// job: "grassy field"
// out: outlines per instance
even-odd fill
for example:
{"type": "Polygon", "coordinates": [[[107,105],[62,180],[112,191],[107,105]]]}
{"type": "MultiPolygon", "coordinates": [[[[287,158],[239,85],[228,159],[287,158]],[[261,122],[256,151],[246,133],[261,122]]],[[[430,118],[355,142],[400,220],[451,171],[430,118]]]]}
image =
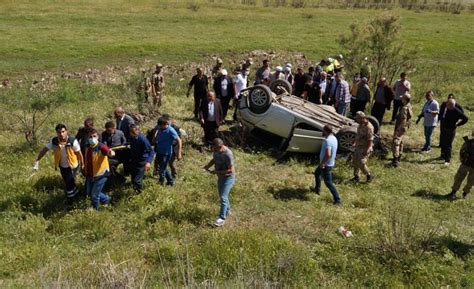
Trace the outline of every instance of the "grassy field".
{"type": "MultiPolygon", "coordinates": [[[[61,178],[52,167],[52,156],[45,157],[37,174],[31,176],[31,165],[40,147],[27,146],[18,124],[11,120],[16,111],[3,100],[25,97],[26,89],[1,89],[0,172],[0,287],[12,288],[33,287],[104,287],[108,288],[143,287],[295,288],[326,287],[424,287],[474,288],[474,209],[472,199],[450,203],[439,197],[449,191],[457,167],[461,136],[471,134],[472,120],[457,132],[452,166],[446,167],[434,159],[440,153],[437,147],[429,155],[407,152],[401,169],[388,169],[386,160],[373,157],[369,163],[376,176],[374,183],[354,185],[348,182],[352,173],[350,165],[340,158],[335,169],[336,184],[343,200],[343,207],[332,207],[330,193],[324,188],[320,197],[308,192],[315,164],[313,156],[293,156],[279,165],[265,147],[253,144],[235,148],[238,176],[237,183],[231,194],[233,214],[224,228],[216,229],[209,226],[218,213],[218,198],[214,179],[200,171],[212,154],[199,146],[200,127],[190,119],[192,104],[185,96],[185,81],[194,73],[190,68],[198,62],[210,67],[213,55],[223,56],[226,67],[255,50],[276,51],[275,65],[302,53],[313,62],[339,52],[336,40],[355,21],[361,21],[380,14],[382,10],[308,8],[270,7],[201,2],[129,1],[105,1],[0,1],[0,79],[11,78],[15,83],[28,75],[28,81],[40,78],[43,71],[58,76],[64,72],[82,72],[90,68],[106,71],[106,66],[130,67],[121,71],[123,79],[114,84],[108,82],[90,83],[79,80],[57,80],[56,93],[63,96],[61,104],[48,119],[41,131],[41,144],[54,134],[53,125],[61,120],[74,133],[86,116],[93,116],[100,128],[118,103],[135,112],[138,108],[132,81],[138,68],[158,61],[166,64],[167,99],[161,111],[171,113],[188,133],[176,188],[162,188],[149,176],[145,181],[146,190],[137,196],[128,185],[111,192],[113,205],[99,212],[89,211],[89,201],[83,200],[71,206],[65,204],[61,178]],[[347,226],[355,235],[345,240],[336,231],[339,226],[347,226]]],[[[423,49],[415,71],[410,74],[415,96],[415,113],[419,112],[423,91],[432,87],[443,100],[448,92],[454,92],[470,118],[474,118],[474,70],[473,39],[474,15],[421,12],[395,9],[390,12],[400,15],[405,38],[410,45],[419,45],[423,49]]],[[[413,146],[422,146],[422,127],[413,125],[409,133],[409,143],[413,146]]],[[[388,125],[382,129],[389,134],[393,127],[388,125]]],[[[153,119],[143,126],[153,126],[153,119]]]]}

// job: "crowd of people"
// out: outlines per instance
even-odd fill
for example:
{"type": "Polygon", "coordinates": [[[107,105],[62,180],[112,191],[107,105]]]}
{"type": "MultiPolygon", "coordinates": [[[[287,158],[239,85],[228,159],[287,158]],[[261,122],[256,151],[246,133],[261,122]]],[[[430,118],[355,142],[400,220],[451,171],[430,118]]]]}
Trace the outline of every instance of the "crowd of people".
{"type": "MultiPolygon", "coordinates": [[[[105,130],[101,133],[94,127],[93,119],[86,119],[74,138],[63,123],[56,126],[56,134],[39,153],[33,168],[38,169],[40,160],[49,150],[53,150],[55,167],[59,167],[64,183],[64,190],[68,199],[73,199],[81,193],[76,183],[76,176],[80,170],[86,178],[86,194],[90,197],[93,208],[98,210],[101,204],[108,204],[112,199],[103,192],[108,178],[124,183],[129,174],[134,190],[142,192],[144,173],[153,167],[153,174],[161,185],[174,186],[177,174],[176,162],[182,159],[182,148],[181,131],[169,115],[163,114],[158,120],[155,128],[144,135],[131,116],[126,114],[123,108],[117,107],[114,112],[115,121],[106,121],[105,130]],[[123,176],[118,170],[119,165],[123,166],[123,176]]],[[[392,166],[399,167],[403,150],[403,139],[409,128],[413,118],[413,110],[411,104],[411,84],[406,73],[402,73],[392,87],[383,76],[372,93],[369,83],[371,70],[366,59],[351,85],[345,80],[343,72],[344,65],[342,54],[334,58],[324,59],[305,73],[303,67],[297,67],[294,75],[291,63],[276,67],[272,71],[270,60],[265,59],[255,73],[253,84],[269,85],[275,80],[284,79],[292,86],[294,95],[316,104],[332,105],[339,114],[354,118],[358,124],[352,159],[354,174],[352,181],[359,182],[361,171],[369,183],[375,177],[367,165],[374,146],[374,128],[365,113],[367,105],[371,104],[370,114],[382,124],[385,112],[394,106],[389,124],[394,125],[392,148],[392,166]]],[[[204,141],[213,148],[213,158],[203,169],[218,176],[218,189],[221,205],[220,213],[214,225],[222,226],[230,212],[229,194],[235,182],[235,166],[232,152],[219,137],[219,126],[225,123],[233,101],[234,110],[232,118],[236,120],[237,103],[241,91],[251,84],[249,77],[254,63],[252,58],[248,58],[232,70],[232,77],[219,57],[209,76],[205,75],[203,66],[198,68],[188,84],[187,98],[193,89],[194,103],[193,115],[204,129],[204,141]]],[[[435,100],[433,90],[425,93],[426,100],[416,122],[423,120],[425,143],[421,151],[430,152],[432,145],[432,137],[435,127],[440,123],[440,136],[441,158],[449,166],[452,156],[452,146],[457,127],[469,121],[462,108],[456,101],[453,94],[441,105],[435,100]]],[[[322,178],[333,196],[335,205],[341,204],[341,199],[332,180],[332,171],[335,165],[338,143],[331,126],[327,124],[323,130],[324,141],[315,173],[315,186],[310,189],[319,195],[322,178]]],[[[466,139],[461,151],[461,166],[458,171],[449,198],[454,200],[464,178],[468,179],[464,189],[463,197],[469,193],[474,183],[474,139],[466,139]]],[[[138,92],[144,95],[147,102],[151,97],[154,106],[160,106],[164,98],[165,81],[161,64],[157,64],[150,78],[144,69],[138,92]]]]}

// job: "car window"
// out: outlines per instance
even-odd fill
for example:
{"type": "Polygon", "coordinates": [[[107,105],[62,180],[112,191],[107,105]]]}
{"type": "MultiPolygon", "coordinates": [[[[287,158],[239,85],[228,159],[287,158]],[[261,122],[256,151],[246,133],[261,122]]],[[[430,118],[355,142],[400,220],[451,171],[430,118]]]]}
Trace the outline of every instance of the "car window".
{"type": "Polygon", "coordinates": [[[322,130],[310,125],[306,123],[298,123],[295,128],[303,129],[308,130],[317,131],[321,132],[322,130]]]}

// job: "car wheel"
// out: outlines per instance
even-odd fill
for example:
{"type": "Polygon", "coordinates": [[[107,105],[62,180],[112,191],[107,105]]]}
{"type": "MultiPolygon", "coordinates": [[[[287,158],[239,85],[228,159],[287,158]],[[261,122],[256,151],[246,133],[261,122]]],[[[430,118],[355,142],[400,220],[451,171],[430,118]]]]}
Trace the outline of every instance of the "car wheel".
{"type": "Polygon", "coordinates": [[[259,114],[263,113],[267,110],[271,103],[272,99],[271,100],[272,93],[268,87],[264,85],[255,85],[251,90],[249,94],[249,107],[252,112],[259,114]]]}
{"type": "Polygon", "coordinates": [[[342,128],[337,134],[339,150],[340,150],[344,152],[348,152],[353,150],[353,145],[355,141],[357,133],[355,129],[346,127],[347,128],[342,128]]]}
{"type": "Polygon", "coordinates": [[[291,95],[292,93],[292,85],[286,80],[282,79],[278,79],[273,81],[272,81],[270,85],[270,90],[276,94],[278,95],[282,94],[287,93],[291,95]]]}
{"type": "Polygon", "coordinates": [[[372,125],[374,128],[374,134],[378,134],[380,129],[380,125],[378,121],[374,116],[370,115],[366,116],[368,120],[372,125]]]}

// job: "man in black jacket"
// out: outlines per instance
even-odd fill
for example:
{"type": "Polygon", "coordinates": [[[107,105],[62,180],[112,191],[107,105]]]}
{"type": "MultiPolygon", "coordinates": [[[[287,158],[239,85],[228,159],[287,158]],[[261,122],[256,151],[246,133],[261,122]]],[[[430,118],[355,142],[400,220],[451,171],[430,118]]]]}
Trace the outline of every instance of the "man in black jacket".
{"type": "Polygon", "coordinates": [[[201,110],[199,115],[201,126],[203,127],[204,133],[205,141],[210,144],[217,136],[218,132],[218,128],[223,121],[222,114],[222,109],[221,104],[219,99],[216,99],[214,92],[208,92],[206,100],[202,103],[201,110]]]}
{"type": "Polygon", "coordinates": [[[226,69],[222,69],[220,76],[216,77],[213,87],[215,92],[216,97],[220,100],[222,108],[222,113],[223,113],[222,117],[224,121],[226,117],[229,106],[230,101],[235,97],[235,90],[234,83],[231,77],[229,77],[226,69]]]}
{"type": "Polygon", "coordinates": [[[440,129],[440,136],[441,158],[445,160],[445,165],[449,165],[451,160],[452,149],[452,145],[455,135],[457,127],[463,125],[467,123],[468,119],[464,113],[457,107],[454,98],[450,98],[446,103],[446,107],[440,110],[439,119],[441,124],[440,129]]]}
{"type": "Polygon", "coordinates": [[[124,109],[121,107],[117,107],[114,112],[114,115],[116,119],[116,129],[121,130],[124,134],[127,141],[128,143],[130,140],[130,136],[131,138],[130,131],[130,125],[135,124],[135,123],[132,117],[126,114],[125,113],[124,109]]]}
{"type": "Polygon", "coordinates": [[[394,97],[394,92],[387,83],[385,77],[381,77],[379,81],[378,85],[374,94],[374,104],[371,111],[371,115],[375,117],[378,121],[381,126],[382,124],[383,118],[386,110],[390,110],[391,104],[394,97]]]}
{"type": "Polygon", "coordinates": [[[115,155],[113,158],[109,158],[109,163],[113,176],[121,183],[125,183],[125,177],[118,173],[117,168],[122,163],[124,167],[124,171],[128,173],[129,163],[129,151],[125,146],[127,142],[124,133],[120,130],[116,129],[114,121],[107,121],[105,125],[105,129],[101,135],[102,142],[112,149],[120,147],[124,147],[115,151],[115,155]]]}

